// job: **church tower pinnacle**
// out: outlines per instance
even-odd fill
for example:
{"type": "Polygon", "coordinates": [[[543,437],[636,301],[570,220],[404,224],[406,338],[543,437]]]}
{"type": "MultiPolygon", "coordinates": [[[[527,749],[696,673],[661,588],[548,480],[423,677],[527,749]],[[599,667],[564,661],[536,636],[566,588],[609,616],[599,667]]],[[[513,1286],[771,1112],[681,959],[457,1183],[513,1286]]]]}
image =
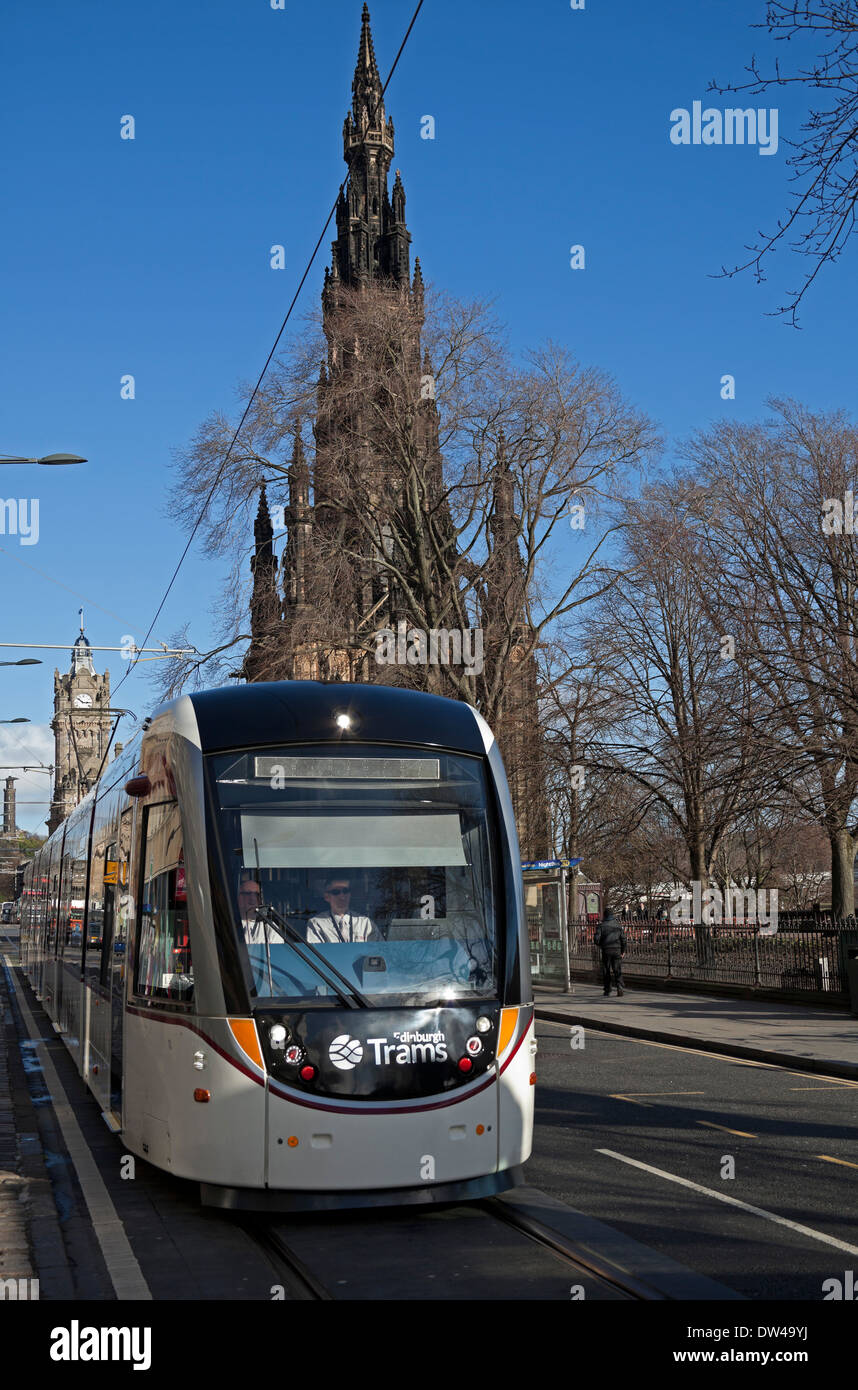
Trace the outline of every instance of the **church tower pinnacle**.
{"type": "Polygon", "coordinates": [[[274,549],[274,531],[268,505],[265,484],[261,488],[258,508],[254,528],[255,540],[254,553],[251,563],[253,586],[250,611],[253,639],[245,657],[243,669],[244,678],[249,682],[269,678],[272,650],[277,644],[281,607],[277,586],[277,559],[274,549]]]}
{"type": "Polygon", "coordinates": [[[388,191],[388,176],[394,153],[394,124],[385,114],[381,82],[374,51],[368,6],[364,4],[357,62],[352,86],[353,100],[343,128],[344,158],[349,168],[348,191],[340,196],[336,212],[337,238],[334,244],[333,279],[354,287],[383,278],[401,286],[409,286],[409,236],[405,223],[405,193],[398,170],[391,200],[388,191]]]}

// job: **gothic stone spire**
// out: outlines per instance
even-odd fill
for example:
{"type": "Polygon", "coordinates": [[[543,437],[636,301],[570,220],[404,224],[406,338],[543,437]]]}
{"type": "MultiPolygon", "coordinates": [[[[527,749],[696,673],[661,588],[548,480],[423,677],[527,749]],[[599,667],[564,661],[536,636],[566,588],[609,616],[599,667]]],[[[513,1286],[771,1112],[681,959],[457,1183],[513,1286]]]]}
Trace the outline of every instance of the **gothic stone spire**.
{"type": "Polygon", "coordinates": [[[251,563],[253,586],[250,609],[251,629],[251,644],[245,657],[243,672],[247,681],[269,678],[272,642],[276,642],[281,616],[281,606],[277,589],[277,560],[273,547],[274,533],[264,484],[261,489],[258,510],[254,526],[255,548],[251,563]]]}
{"type": "Polygon", "coordinates": [[[382,96],[382,85],[375,57],[368,8],[365,3],[354,81],[352,108],[346,117],[343,130],[344,158],[349,167],[348,196],[339,198],[336,215],[337,239],[333,244],[335,273],[345,285],[363,285],[380,278],[405,286],[409,283],[409,235],[404,221],[405,193],[398,173],[392,203],[388,191],[388,176],[394,152],[394,125],[386,116],[382,96]]]}

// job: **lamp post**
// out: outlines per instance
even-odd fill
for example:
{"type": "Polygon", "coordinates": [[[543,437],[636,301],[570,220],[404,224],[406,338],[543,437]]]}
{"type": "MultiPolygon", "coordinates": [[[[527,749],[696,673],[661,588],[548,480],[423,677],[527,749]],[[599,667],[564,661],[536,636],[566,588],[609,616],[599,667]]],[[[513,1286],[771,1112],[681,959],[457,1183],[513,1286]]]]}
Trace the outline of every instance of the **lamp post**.
{"type": "Polygon", "coordinates": [[[0,724],[19,724],[32,721],[25,717],[17,717],[9,720],[0,720],[0,724]]]}
{"type": "Polygon", "coordinates": [[[69,454],[58,453],[42,457],[32,457],[0,455],[0,465],[25,465],[32,464],[44,466],[67,466],[85,463],[87,459],[80,456],[69,454]]]}
{"type": "Polygon", "coordinates": [[[0,666],[4,667],[27,666],[31,666],[37,664],[43,664],[40,659],[29,658],[25,658],[14,662],[8,662],[4,661],[0,662],[0,666]]]}

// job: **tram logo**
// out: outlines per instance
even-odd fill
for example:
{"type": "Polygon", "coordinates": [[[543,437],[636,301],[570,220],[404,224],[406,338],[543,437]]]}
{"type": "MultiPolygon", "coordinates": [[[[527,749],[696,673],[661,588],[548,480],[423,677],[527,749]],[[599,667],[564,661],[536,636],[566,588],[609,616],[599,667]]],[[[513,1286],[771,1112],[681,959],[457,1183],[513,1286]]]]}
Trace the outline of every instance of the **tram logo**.
{"type": "MultiPolygon", "coordinates": [[[[366,1039],[366,1047],[373,1049],[369,1059],[377,1066],[426,1062],[440,1062],[448,1059],[446,1035],[440,1031],[431,1032],[406,1031],[393,1033],[393,1042],[386,1037],[366,1039]]],[[[364,1044],[346,1034],[342,1034],[333,1039],[328,1048],[328,1055],[333,1065],[342,1070],[351,1070],[364,1058],[364,1044]]],[[[482,1044],[478,1041],[477,1051],[481,1050],[482,1044]]]]}
{"type": "Polygon", "coordinates": [[[350,1038],[349,1034],[342,1034],[333,1039],[328,1050],[329,1059],[336,1068],[343,1070],[351,1070],[363,1059],[363,1046],[358,1040],[350,1038]]]}
{"type": "Polygon", "coordinates": [[[367,1039],[367,1045],[373,1047],[375,1065],[391,1065],[391,1058],[399,1065],[410,1063],[444,1061],[448,1058],[446,1038],[444,1033],[440,1031],[425,1033],[417,1031],[394,1032],[394,1042],[389,1042],[387,1038],[375,1038],[367,1039]]]}

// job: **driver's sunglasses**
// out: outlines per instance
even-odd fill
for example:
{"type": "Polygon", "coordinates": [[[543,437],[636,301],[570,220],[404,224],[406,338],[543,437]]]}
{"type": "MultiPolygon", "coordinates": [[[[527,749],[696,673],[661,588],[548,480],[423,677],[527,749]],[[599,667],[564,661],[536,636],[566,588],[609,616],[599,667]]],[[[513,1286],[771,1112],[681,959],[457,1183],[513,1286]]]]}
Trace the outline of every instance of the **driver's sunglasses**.
{"type": "Polygon", "coordinates": [[[340,896],[350,894],[351,890],[349,886],[333,886],[328,890],[331,895],[340,896]]]}

